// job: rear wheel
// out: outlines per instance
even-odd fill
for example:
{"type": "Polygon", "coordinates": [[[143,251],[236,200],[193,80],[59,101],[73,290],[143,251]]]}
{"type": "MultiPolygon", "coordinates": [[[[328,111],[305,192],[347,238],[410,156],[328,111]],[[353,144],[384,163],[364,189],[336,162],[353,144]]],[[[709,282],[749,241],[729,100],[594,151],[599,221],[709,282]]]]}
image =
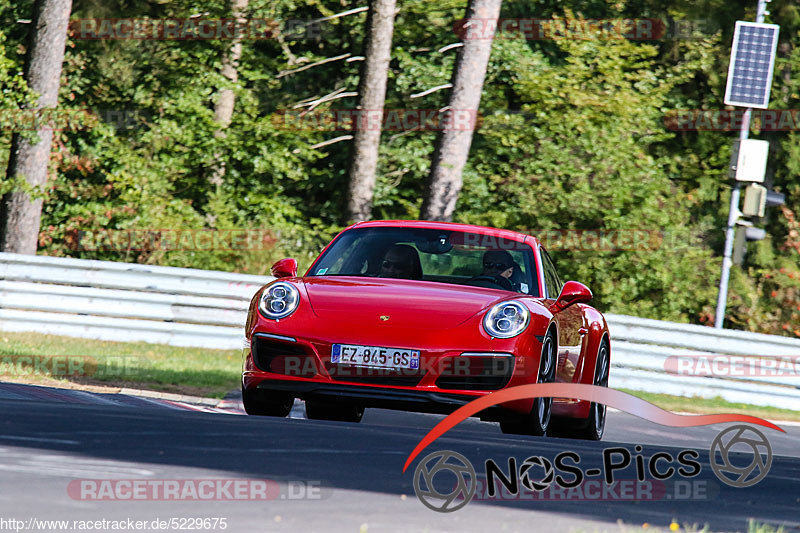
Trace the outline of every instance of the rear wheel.
{"type": "Polygon", "coordinates": [[[305,401],[307,419],[340,421],[357,423],[361,421],[364,413],[364,408],[359,406],[338,404],[331,404],[325,403],[313,401],[305,401]]]}
{"type": "MultiPolygon", "coordinates": [[[[506,419],[500,421],[500,426],[503,433],[512,434],[541,436],[546,434],[550,423],[552,407],[552,398],[544,398],[535,398],[531,412],[526,415],[511,415],[506,419]]],[[[552,329],[545,336],[543,343],[537,383],[552,383],[555,378],[557,363],[557,342],[552,329]]]]}
{"type": "Polygon", "coordinates": [[[247,390],[242,386],[242,398],[245,411],[250,415],[282,417],[286,417],[291,410],[295,399],[286,393],[256,389],[247,390]]]}
{"type": "MultiPolygon", "coordinates": [[[[589,415],[586,419],[580,420],[565,418],[553,421],[553,436],[598,441],[602,439],[604,431],[607,410],[604,404],[591,402],[589,415]]],[[[604,338],[599,348],[593,385],[608,387],[610,361],[608,340],[604,338]]]]}

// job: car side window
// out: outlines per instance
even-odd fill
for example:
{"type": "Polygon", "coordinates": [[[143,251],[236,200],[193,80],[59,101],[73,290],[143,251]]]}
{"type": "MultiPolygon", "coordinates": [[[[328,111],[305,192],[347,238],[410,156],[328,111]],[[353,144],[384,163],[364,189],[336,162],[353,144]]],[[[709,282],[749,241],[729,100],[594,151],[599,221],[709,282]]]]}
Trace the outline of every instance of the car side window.
{"type": "Polygon", "coordinates": [[[562,286],[562,284],[558,276],[552,260],[547,252],[542,248],[540,248],[543,266],[543,272],[545,280],[547,297],[550,298],[556,299],[560,293],[562,286]]]}

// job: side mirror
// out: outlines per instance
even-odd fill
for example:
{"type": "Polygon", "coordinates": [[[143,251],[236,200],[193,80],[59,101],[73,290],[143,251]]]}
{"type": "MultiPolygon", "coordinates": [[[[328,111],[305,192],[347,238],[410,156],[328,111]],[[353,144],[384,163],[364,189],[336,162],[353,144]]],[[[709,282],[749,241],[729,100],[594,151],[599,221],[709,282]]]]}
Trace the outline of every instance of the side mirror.
{"type": "Polygon", "coordinates": [[[580,282],[572,281],[567,281],[564,285],[558,298],[550,307],[550,311],[554,313],[562,310],[576,303],[585,303],[590,301],[593,297],[592,293],[589,288],[580,282]]]}
{"type": "Polygon", "coordinates": [[[293,277],[297,276],[297,270],[298,266],[296,260],[292,258],[285,258],[277,262],[272,266],[271,271],[272,275],[277,278],[293,277]]]}

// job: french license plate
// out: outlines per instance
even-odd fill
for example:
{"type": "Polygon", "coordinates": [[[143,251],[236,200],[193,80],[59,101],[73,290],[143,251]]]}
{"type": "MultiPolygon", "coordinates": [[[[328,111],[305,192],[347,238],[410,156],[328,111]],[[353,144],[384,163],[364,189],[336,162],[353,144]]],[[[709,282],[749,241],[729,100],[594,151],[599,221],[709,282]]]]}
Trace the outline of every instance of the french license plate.
{"type": "Polygon", "coordinates": [[[363,367],[419,369],[420,351],[397,348],[341,344],[333,344],[331,358],[332,363],[346,364],[363,367]]]}

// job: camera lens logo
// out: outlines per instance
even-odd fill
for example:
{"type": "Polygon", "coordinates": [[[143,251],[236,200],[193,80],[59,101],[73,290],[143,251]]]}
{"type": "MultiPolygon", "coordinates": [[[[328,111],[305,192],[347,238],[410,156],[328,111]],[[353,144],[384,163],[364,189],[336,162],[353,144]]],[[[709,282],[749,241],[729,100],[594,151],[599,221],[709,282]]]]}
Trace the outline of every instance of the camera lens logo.
{"type": "Polygon", "coordinates": [[[541,456],[533,456],[526,459],[521,466],[519,471],[520,475],[520,480],[523,485],[530,490],[535,491],[540,491],[544,490],[550,486],[554,478],[554,470],[551,462],[547,459],[541,456]],[[539,480],[534,480],[530,478],[532,467],[540,467],[544,472],[544,476],[539,480]]]}
{"type": "Polygon", "coordinates": [[[748,487],[756,484],[764,478],[770,470],[772,461],[772,450],[769,442],[764,434],[750,426],[744,425],[737,425],[726,429],[719,433],[714,439],[711,446],[709,459],[713,470],[716,475],[722,482],[734,487],[741,488],[748,487]],[[735,457],[736,452],[740,452],[743,447],[746,454],[753,453],[749,464],[744,467],[742,458],[735,457]],[[745,450],[749,447],[750,451],[745,450]]]}
{"type": "Polygon", "coordinates": [[[444,450],[429,454],[419,463],[414,472],[414,489],[419,500],[427,507],[438,512],[453,512],[463,507],[469,503],[475,494],[477,486],[476,472],[471,463],[462,455],[452,451],[444,450]],[[439,487],[448,486],[452,487],[453,476],[455,476],[455,486],[451,492],[439,492],[434,484],[435,475],[443,473],[440,477],[439,487]]]}

